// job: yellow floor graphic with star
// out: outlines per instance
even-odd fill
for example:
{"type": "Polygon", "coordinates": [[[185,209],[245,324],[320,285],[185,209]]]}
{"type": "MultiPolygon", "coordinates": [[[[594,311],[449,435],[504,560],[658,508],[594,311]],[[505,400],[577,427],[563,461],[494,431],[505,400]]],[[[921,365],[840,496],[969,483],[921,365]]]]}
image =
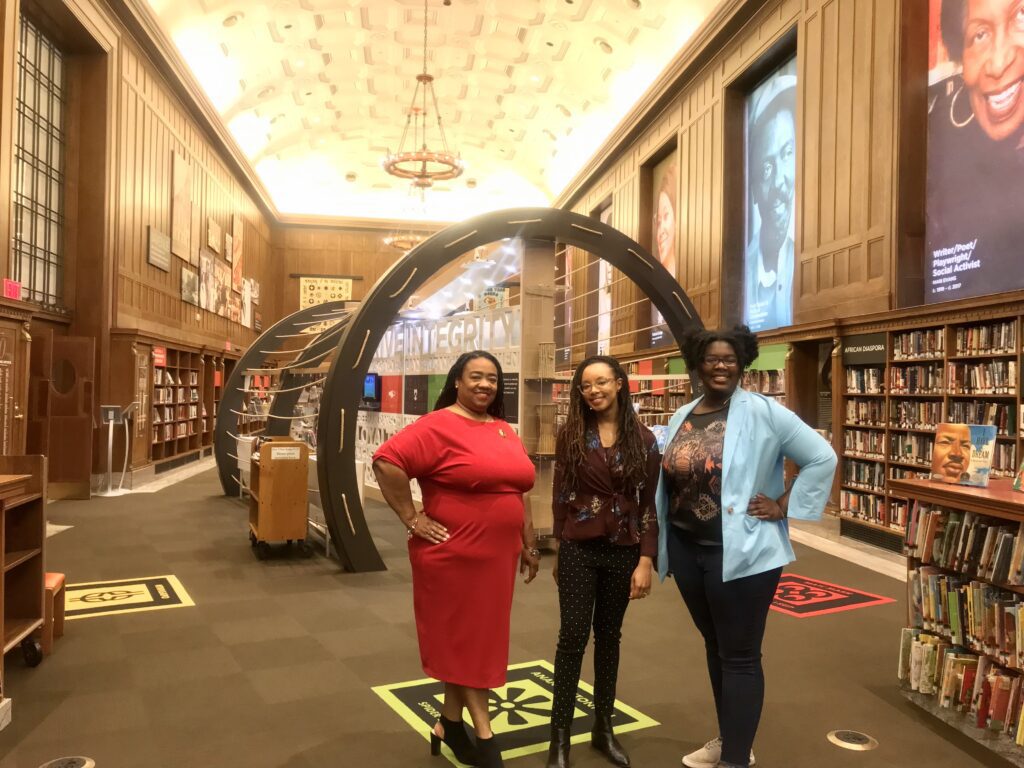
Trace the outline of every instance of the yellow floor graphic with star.
{"type": "MultiPolygon", "coordinates": [[[[506,686],[491,691],[489,707],[493,731],[500,740],[503,758],[508,759],[541,752],[547,749],[550,737],[550,718],[553,699],[554,669],[552,664],[544,659],[509,666],[506,686]]],[[[377,686],[372,689],[406,722],[427,741],[439,715],[443,700],[443,683],[430,678],[377,686]]],[[[581,680],[577,690],[571,740],[575,744],[589,741],[594,712],[593,688],[581,680]]],[[[616,699],[613,717],[614,730],[619,734],[659,725],[658,722],[616,699]]],[[[445,746],[442,753],[455,765],[461,765],[445,746]]],[[[472,727],[467,714],[466,721],[468,731],[472,727]]]]}
{"type": "Polygon", "coordinates": [[[130,579],[72,584],[66,585],[65,598],[65,617],[69,620],[101,616],[194,606],[193,601],[179,580],[173,574],[130,579]]]}

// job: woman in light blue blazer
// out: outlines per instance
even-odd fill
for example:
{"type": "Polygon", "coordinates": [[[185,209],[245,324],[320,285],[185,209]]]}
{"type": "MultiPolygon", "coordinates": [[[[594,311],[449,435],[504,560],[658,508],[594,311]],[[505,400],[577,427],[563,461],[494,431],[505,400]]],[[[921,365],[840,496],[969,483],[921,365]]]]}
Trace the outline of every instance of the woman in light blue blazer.
{"type": "Polygon", "coordinates": [[[688,768],[736,768],[754,764],[752,749],[765,693],[760,651],[768,611],[784,565],[796,559],[789,540],[787,518],[819,520],[831,489],[837,459],[831,445],[793,413],[770,398],[739,388],[742,372],[758,355],[757,339],[745,325],[730,330],[699,331],[682,340],[682,351],[691,375],[699,378],[705,394],[679,409],[671,419],[656,498],[659,531],[658,569],[662,581],[670,571],[704,640],[720,735],[681,760],[688,768]],[[801,469],[789,489],[784,485],[783,462],[787,457],[801,469]]]}

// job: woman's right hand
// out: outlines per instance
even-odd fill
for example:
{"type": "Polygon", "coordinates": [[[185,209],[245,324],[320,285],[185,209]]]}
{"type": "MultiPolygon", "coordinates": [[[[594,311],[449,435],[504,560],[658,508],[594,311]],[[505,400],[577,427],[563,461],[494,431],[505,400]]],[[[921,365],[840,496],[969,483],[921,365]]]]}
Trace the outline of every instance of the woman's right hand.
{"type": "Polygon", "coordinates": [[[442,543],[448,540],[449,536],[448,530],[443,525],[424,514],[419,514],[409,530],[410,537],[415,536],[436,544],[442,543]]]}

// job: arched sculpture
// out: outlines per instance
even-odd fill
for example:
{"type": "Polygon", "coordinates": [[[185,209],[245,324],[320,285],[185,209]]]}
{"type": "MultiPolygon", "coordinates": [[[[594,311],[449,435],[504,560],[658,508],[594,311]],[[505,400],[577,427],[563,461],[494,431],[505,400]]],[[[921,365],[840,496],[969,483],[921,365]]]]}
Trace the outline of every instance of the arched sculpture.
{"type": "Polygon", "coordinates": [[[417,246],[381,277],[342,329],[337,340],[338,348],[324,386],[317,429],[317,454],[321,501],[330,532],[344,568],[351,571],[381,570],[385,567],[369,532],[357,490],[356,459],[356,425],[363,381],[385,331],[412,294],[446,265],[475,248],[507,238],[556,242],[581,248],[611,264],[634,282],[659,311],[676,339],[689,328],[703,325],[684,291],[666,269],[648,251],[618,230],[585,216],[561,209],[531,208],[492,212],[449,227],[417,246]]]}

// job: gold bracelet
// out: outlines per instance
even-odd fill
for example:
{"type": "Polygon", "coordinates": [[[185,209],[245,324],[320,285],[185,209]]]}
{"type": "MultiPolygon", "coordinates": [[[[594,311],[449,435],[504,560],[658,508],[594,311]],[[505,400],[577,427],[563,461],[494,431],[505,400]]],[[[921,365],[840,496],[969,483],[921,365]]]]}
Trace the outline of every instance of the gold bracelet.
{"type": "Polygon", "coordinates": [[[422,514],[423,513],[417,513],[414,517],[411,524],[406,525],[407,531],[411,535],[415,529],[422,514]]]}

